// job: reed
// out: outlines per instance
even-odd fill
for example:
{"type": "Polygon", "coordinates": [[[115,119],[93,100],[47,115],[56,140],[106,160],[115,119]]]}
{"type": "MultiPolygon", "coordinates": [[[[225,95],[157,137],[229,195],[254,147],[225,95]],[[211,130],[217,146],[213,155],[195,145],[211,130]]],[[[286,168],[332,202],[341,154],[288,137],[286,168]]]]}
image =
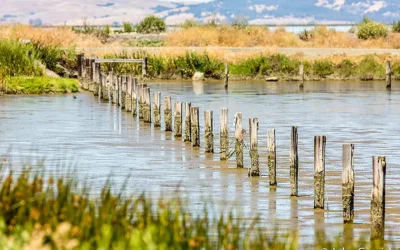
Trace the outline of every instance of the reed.
{"type": "Polygon", "coordinates": [[[3,87],[0,85],[0,92],[8,94],[41,94],[64,93],[74,93],[79,91],[79,82],[75,79],[62,78],[40,77],[31,77],[21,76],[19,77],[10,77],[3,87]]]}

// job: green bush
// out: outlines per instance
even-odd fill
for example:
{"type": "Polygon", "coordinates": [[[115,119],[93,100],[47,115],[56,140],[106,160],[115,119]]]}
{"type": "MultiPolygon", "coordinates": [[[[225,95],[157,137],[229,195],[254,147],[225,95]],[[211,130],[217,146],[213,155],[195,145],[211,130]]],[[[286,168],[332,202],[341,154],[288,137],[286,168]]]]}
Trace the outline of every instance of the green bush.
{"type": "Polygon", "coordinates": [[[341,76],[346,77],[348,77],[353,74],[354,70],[354,65],[350,60],[346,59],[344,59],[337,67],[338,72],[341,76]]]}
{"type": "Polygon", "coordinates": [[[153,33],[157,33],[164,32],[166,29],[166,25],[163,19],[160,18],[153,15],[145,18],[140,22],[137,28],[137,32],[140,33],[147,33],[145,34],[153,33]]]}
{"type": "Polygon", "coordinates": [[[363,20],[358,26],[357,35],[359,39],[367,40],[370,39],[375,39],[383,37],[387,37],[388,33],[388,28],[385,24],[375,22],[370,19],[366,17],[365,16],[363,20]]]}
{"type": "Polygon", "coordinates": [[[133,28],[131,24],[132,23],[126,22],[125,23],[124,21],[123,26],[124,33],[129,33],[133,32],[133,28]]]}
{"type": "Polygon", "coordinates": [[[324,78],[329,75],[333,74],[334,72],[332,63],[326,59],[324,60],[318,60],[314,61],[313,68],[315,76],[316,75],[324,78]]]}
{"type": "Polygon", "coordinates": [[[182,28],[186,29],[194,27],[196,27],[200,26],[200,25],[197,20],[192,18],[193,19],[189,19],[185,20],[186,21],[182,24],[182,28]]]}
{"type": "Polygon", "coordinates": [[[358,65],[356,70],[361,80],[373,80],[375,75],[376,76],[384,76],[385,74],[385,67],[375,59],[375,57],[371,55],[367,55],[358,65]]]}
{"type": "Polygon", "coordinates": [[[398,22],[393,22],[392,26],[392,30],[393,32],[400,33],[400,21],[396,21],[398,22]]]}

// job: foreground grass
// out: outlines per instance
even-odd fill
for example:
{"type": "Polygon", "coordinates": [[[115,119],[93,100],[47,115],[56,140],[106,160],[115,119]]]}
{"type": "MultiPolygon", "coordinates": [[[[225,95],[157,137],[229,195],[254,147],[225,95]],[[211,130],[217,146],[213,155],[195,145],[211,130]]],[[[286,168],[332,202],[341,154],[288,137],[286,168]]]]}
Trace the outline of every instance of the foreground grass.
{"type": "Polygon", "coordinates": [[[63,93],[69,93],[78,92],[79,88],[79,84],[76,79],[62,78],[40,77],[29,77],[21,76],[19,77],[11,77],[1,86],[0,90],[8,94],[40,94],[63,93]]]}
{"type": "MultiPolygon", "coordinates": [[[[144,195],[134,195],[127,197],[117,194],[113,194],[110,190],[110,185],[105,185],[99,197],[92,199],[86,185],[79,185],[70,177],[61,177],[57,179],[49,177],[45,180],[43,175],[29,171],[24,171],[20,174],[6,173],[2,169],[0,176],[0,249],[299,249],[297,233],[288,233],[276,231],[270,236],[259,228],[261,221],[254,219],[250,224],[239,221],[232,214],[228,215],[210,216],[207,207],[198,215],[193,215],[187,203],[178,198],[166,201],[161,198],[157,203],[144,195]]],[[[346,249],[357,249],[361,247],[368,249],[378,247],[381,242],[369,242],[362,239],[350,241],[339,235],[335,241],[329,241],[324,234],[315,241],[315,248],[325,247],[329,249],[346,246],[346,249]]]]}

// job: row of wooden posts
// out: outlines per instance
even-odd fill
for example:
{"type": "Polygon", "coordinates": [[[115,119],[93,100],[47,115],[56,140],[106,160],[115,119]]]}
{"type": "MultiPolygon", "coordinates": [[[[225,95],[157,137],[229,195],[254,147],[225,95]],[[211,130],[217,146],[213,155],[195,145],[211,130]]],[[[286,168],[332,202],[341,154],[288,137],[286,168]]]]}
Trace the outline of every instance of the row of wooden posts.
{"type": "MultiPolygon", "coordinates": [[[[103,101],[108,101],[119,106],[127,112],[131,112],[133,116],[137,116],[146,123],[153,123],[155,127],[161,127],[161,92],[152,93],[152,102],[150,89],[146,83],[138,83],[137,78],[129,76],[119,76],[112,73],[104,74],[100,69],[100,63],[96,63],[93,59],[87,60],[82,59],[84,55],[78,55],[79,72],[82,88],[91,91],[103,101]]],[[[163,107],[165,128],[166,132],[173,132],[175,138],[183,138],[183,142],[190,142],[193,148],[200,147],[200,138],[199,107],[192,106],[190,102],[175,102],[173,110],[171,97],[165,97],[163,107]],[[183,121],[185,125],[183,131],[183,121]]],[[[384,233],[385,205],[385,190],[386,158],[381,156],[373,157],[373,186],[371,204],[371,239],[383,239],[384,233]]],[[[344,144],[343,151],[342,195],[344,223],[353,223],[354,215],[354,144],[344,144]]],[[[325,203],[325,158],[326,136],[315,136],[314,141],[314,209],[324,209],[325,203]]],[[[290,196],[298,196],[298,134],[297,127],[292,127],[290,139],[290,196]]],[[[249,123],[250,145],[250,157],[251,163],[248,173],[250,177],[260,176],[258,145],[258,127],[259,123],[257,118],[250,118],[249,123]]],[[[243,159],[244,140],[246,132],[243,128],[242,119],[242,113],[236,113],[234,117],[235,131],[235,152],[237,168],[244,168],[243,159]]],[[[270,186],[276,186],[276,154],[275,129],[269,129],[267,133],[268,151],[268,162],[269,182],[270,186]]],[[[228,109],[222,107],[220,115],[220,160],[225,161],[229,156],[228,109]]],[[[204,137],[206,153],[214,153],[214,140],[213,111],[204,111],[205,132],[204,137]]]]}

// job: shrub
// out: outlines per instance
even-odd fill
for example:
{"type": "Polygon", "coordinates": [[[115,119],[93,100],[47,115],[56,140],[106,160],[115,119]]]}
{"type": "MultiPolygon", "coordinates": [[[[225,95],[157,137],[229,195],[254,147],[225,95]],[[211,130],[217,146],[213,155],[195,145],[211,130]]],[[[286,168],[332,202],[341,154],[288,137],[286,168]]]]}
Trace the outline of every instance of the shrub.
{"type": "Polygon", "coordinates": [[[299,38],[304,41],[310,41],[313,37],[314,36],[313,31],[310,31],[306,29],[303,30],[303,31],[299,33],[299,38]]]}
{"type": "Polygon", "coordinates": [[[359,39],[367,40],[370,39],[375,39],[383,37],[387,37],[388,33],[388,27],[382,23],[378,23],[373,21],[367,17],[364,17],[363,21],[358,25],[357,35],[359,39]]]}
{"type": "Polygon", "coordinates": [[[186,21],[182,24],[182,28],[187,29],[194,27],[197,27],[201,25],[196,21],[198,20],[191,18],[193,19],[189,19],[185,20],[186,21]]]}
{"type": "Polygon", "coordinates": [[[336,67],[338,68],[338,72],[341,76],[346,77],[348,77],[353,73],[354,69],[354,65],[350,60],[346,59],[345,59],[336,67]]]}
{"type": "Polygon", "coordinates": [[[129,33],[133,32],[133,28],[131,24],[132,23],[126,22],[124,22],[123,25],[123,29],[125,33],[129,33]]]}
{"type": "Polygon", "coordinates": [[[365,80],[371,80],[376,76],[381,76],[385,75],[385,67],[376,60],[374,56],[370,55],[368,55],[358,64],[357,68],[357,72],[360,77],[360,79],[365,80]]]}
{"type": "Polygon", "coordinates": [[[316,60],[313,65],[314,72],[316,75],[324,78],[329,75],[333,74],[333,66],[331,62],[326,59],[324,60],[316,60]]]}
{"type": "Polygon", "coordinates": [[[393,22],[392,26],[392,30],[393,32],[400,33],[400,21],[396,21],[398,22],[393,22]]]}
{"type": "Polygon", "coordinates": [[[107,35],[109,35],[111,33],[110,26],[111,25],[106,25],[104,29],[104,33],[107,35]]]}
{"type": "Polygon", "coordinates": [[[166,25],[163,19],[160,18],[153,15],[145,18],[140,22],[137,28],[137,32],[140,33],[147,33],[145,34],[153,33],[157,33],[164,32],[166,29],[166,25]]]}

